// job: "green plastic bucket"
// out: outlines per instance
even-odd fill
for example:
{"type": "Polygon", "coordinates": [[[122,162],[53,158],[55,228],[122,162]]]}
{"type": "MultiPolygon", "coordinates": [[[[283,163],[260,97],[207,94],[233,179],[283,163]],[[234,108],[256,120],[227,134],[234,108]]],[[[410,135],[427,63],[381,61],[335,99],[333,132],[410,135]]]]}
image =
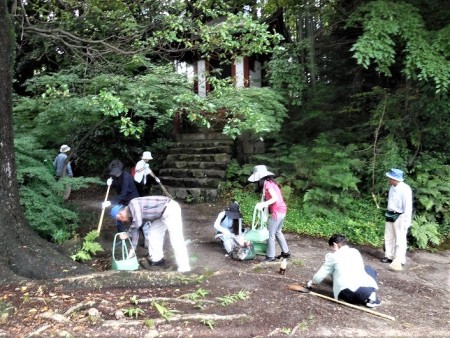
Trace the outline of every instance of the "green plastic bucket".
{"type": "Polygon", "coordinates": [[[130,239],[127,232],[120,232],[115,235],[113,243],[112,252],[112,269],[122,271],[130,271],[139,269],[139,264],[136,255],[133,249],[133,255],[128,254],[133,247],[130,239]],[[117,259],[115,254],[117,249],[119,252],[120,257],[121,255],[121,259],[117,259]],[[116,247],[116,243],[117,239],[121,241],[119,247],[116,247]]]}

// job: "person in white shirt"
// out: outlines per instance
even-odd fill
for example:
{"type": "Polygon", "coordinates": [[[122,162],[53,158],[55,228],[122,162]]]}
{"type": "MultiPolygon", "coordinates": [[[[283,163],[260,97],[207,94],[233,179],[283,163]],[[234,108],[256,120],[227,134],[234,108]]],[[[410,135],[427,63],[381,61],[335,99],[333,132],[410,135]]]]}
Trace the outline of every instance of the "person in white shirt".
{"type": "Polygon", "coordinates": [[[233,201],[222,211],[218,215],[213,225],[217,233],[215,237],[221,239],[223,243],[225,250],[229,256],[235,245],[235,236],[238,236],[242,234],[242,214],[238,202],[233,201]]]}
{"type": "Polygon", "coordinates": [[[156,183],[160,183],[160,179],[156,176],[150,168],[148,162],[149,160],[153,159],[150,151],[144,151],[141,160],[136,164],[135,168],[134,179],[140,196],[143,197],[145,193],[145,188],[147,181],[147,176],[150,175],[155,179],[156,183]]]}
{"type": "Polygon", "coordinates": [[[413,202],[413,195],[410,186],[404,183],[403,171],[398,169],[393,168],[386,173],[390,186],[388,197],[388,202],[387,209],[385,214],[386,218],[384,238],[385,240],[385,257],[380,260],[384,263],[390,263],[397,258],[401,264],[406,264],[407,236],[408,229],[412,224],[413,202]]]}
{"type": "Polygon", "coordinates": [[[307,284],[307,288],[311,288],[315,284],[320,284],[327,276],[331,275],[333,282],[333,293],[335,299],[340,299],[349,303],[356,304],[362,304],[372,308],[379,306],[381,302],[376,293],[378,289],[377,278],[377,272],[371,267],[364,264],[361,254],[357,249],[351,248],[347,245],[345,236],[339,234],[335,234],[327,241],[332,251],[331,253],[326,254],[324,264],[307,284]]]}

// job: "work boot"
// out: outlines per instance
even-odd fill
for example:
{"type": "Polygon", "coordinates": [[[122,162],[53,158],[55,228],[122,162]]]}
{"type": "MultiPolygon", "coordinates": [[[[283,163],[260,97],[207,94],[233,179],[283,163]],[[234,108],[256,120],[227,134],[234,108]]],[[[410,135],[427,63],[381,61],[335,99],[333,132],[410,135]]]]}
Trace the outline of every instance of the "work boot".
{"type": "Polygon", "coordinates": [[[282,252],[280,255],[276,256],[277,259],[286,258],[290,258],[291,254],[289,250],[288,252],[284,253],[286,252],[282,252]]]}
{"type": "Polygon", "coordinates": [[[266,262],[273,262],[277,259],[276,258],[272,257],[267,257],[267,255],[263,261],[266,262]]]}
{"type": "Polygon", "coordinates": [[[165,260],[163,257],[161,260],[155,262],[155,261],[148,260],[150,261],[148,261],[150,266],[164,266],[165,264],[165,260]]]}

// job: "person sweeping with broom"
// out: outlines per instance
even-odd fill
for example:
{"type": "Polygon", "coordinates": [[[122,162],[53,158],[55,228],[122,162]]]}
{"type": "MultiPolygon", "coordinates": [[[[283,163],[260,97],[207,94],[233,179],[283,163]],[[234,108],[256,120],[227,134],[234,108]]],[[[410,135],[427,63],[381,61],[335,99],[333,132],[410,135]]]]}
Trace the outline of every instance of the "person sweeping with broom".
{"type": "Polygon", "coordinates": [[[262,192],[262,201],[255,206],[258,210],[263,210],[268,207],[270,216],[268,220],[268,227],[269,235],[265,261],[270,262],[274,261],[278,258],[289,258],[291,254],[284,236],[282,232],[283,223],[286,216],[287,208],[282,196],[280,189],[274,179],[274,174],[268,171],[266,165],[258,165],[254,167],[252,175],[247,180],[256,184],[255,192],[262,192]],[[275,239],[276,239],[281,248],[282,252],[279,256],[275,257],[275,239]]]}
{"type": "Polygon", "coordinates": [[[340,299],[351,304],[360,304],[365,305],[370,308],[374,308],[382,304],[376,293],[378,288],[376,271],[368,265],[364,265],[362,257],[360,253],[357,249],[351,248],[347,245],[345,236],[338,234],[334,234],[329,238],[328,243],[331,249],[331,253],[326,254],[324,264],[307,284],[307,288],[311,289],[316,284],[320,284],[327,276],[331,275],[333,282],[333,293],[336,300],[340,299]]]}

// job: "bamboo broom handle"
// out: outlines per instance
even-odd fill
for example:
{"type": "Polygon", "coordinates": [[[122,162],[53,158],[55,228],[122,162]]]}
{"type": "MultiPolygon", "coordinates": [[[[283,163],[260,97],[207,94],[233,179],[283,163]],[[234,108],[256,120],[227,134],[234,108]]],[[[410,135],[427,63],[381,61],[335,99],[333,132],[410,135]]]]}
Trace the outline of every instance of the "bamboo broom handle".
{"type": "MultiPolygon", "coordinates": [[[[105,208],[102,208],[101,215],[98,226],[97,231],[98,234],[100,234],[100,230],[101,228],[104,215],[105,211],[105,208]]],[[[105,200],[104,201],[106,202],[108,198],[110,187],[110,185],[108,185],[107,191],[105,196],[105,200]]]]}
{"type": "Polygon", "coordinates": [[[329,300],[345,306],[353,308],[362,311],[373,314],[380,317],[395,321],[395,318],[391,316],[382,313],[358,306],[329,297],[315,292],[308,292],[311,294],[315,296],[329,300]]]}

